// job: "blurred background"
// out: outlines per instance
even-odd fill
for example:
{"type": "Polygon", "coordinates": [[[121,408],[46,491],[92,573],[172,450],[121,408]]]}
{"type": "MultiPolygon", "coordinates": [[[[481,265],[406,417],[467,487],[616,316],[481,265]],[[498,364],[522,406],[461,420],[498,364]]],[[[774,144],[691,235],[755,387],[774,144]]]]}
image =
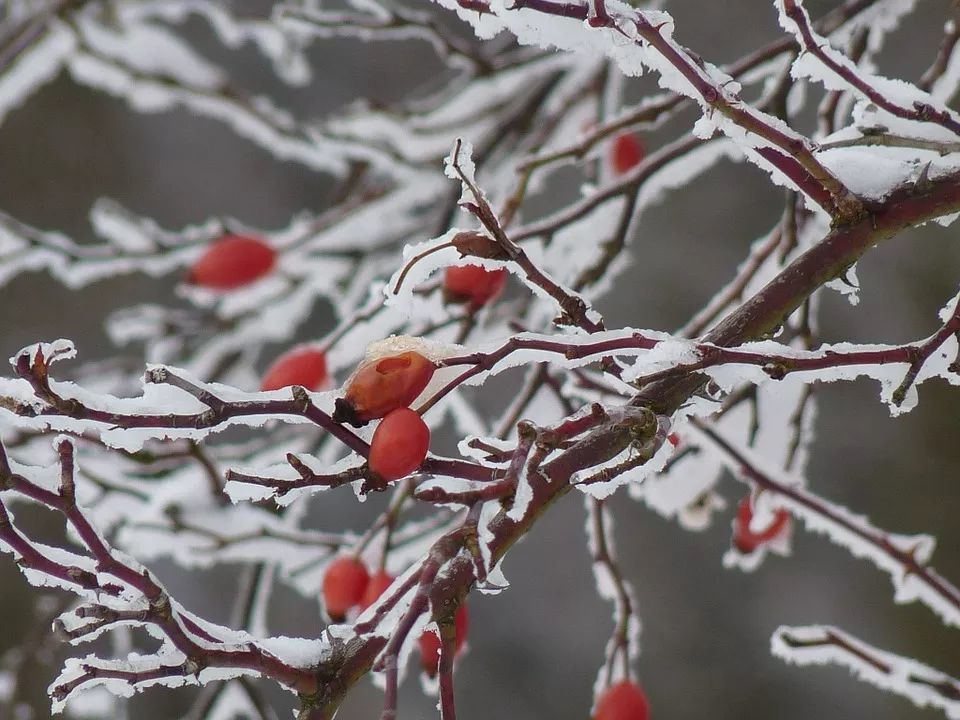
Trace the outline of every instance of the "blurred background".
{"type": "MultiPolygon", "coordinates": [[[[955,676],[960,674],[960,643],[923,605],[895,606],[889,577],[820,537],[796,532],[792,558],[769,557],[755,574],[723,569],[720,559],[729,545],[730,521],[743,487],[730,479],[719,487],[729,504],[704,533],[688,533],[619,493],[611,503],[623,573],[634,585],[643,624],[638,670],[656,718],[673,720],[755,718],[794,720],[825,717],[926,720],[942,716],[854,680],[841,668],[793,668],[769,655],[769,637],[779,624],[834,624],[881,648],[918,659],[955,676]]],[[[78,86],[64,74],[28,100],[0,125],[0,208],[25,222],[84,241],[94,239],[87,215],[97,197],[107,196],[171,229],[223,215],[266,229],[282,227],[297,210],[321,211],[331,189],[329,179],[297,164],[278,161],[220,124],[179,111],[140,115],[115,98],[78,86]]],[[[471,597],[471,635],[456,677],[461,718],[588,718],[594,679],[611,629],[611,607],[597,597],[585,543],[583,501],[573,492],[509,556],[504,568],[512,587],[501,595],[471,597]]],[[[960,580],[960,392],[936,381],[921,387],[919,408],[892,420],[872,382],[817,387],[816,441],[808,474],[810,487],[893,533],[929,532],[940,541],[932,563],[947,579],[960,580]]],[[[636,265],[599,306],[609,325],[671,330],[683,324],[732,274],[752,241],[778,221],[782,194],[754,166],[724,162],[642,216],[632,248],[636,265]]],[[[823,341],[907,342],[927,335],[937,327],[937,311],[958,290],[960,259],[956,229],[934,225],[906,232],[870,253],[857,267],[862,289],[857,308],[830,290],[824,294],[820,322],[823,341]]],[[[331,40],[315,43],[309,54],[316,75],[310,87],[292,88],[279,84],[252,49],[225,50],[201,21],[189,21],[183,28],[205,55],[229,68],[234,85],[249,93],[264,93],[302,118],[329,115],[362,96],[384,104],[406,98],[443,70],[426,43],[331,40]]],[[[116,278],[76,293],[35,272],[0,288],[0,356],[8,357],[30,342],[72,337],[86,360],[115,355],[101,325],[113,308],[144,302],[173,303],[177,276],[116,278]]],[[[746,0],[706,3],[681,0],[666,5],[677,21],[677,39],[716,64],[727,62],[777,36],[776,14],[768,1],[746,0]]],[[[925,0],[893,35],[879,61],[879,72],[915,81],[929,64],[954,4],[948,0],[925,0]]],[[[182,603],[215,621],[238,576],[234,569],[191,573],[164,562],[150,565],[182,603]]],[[[0,654],[22,641],[38,595],[28,587],[7,555],[0,558],[0,654]]],[[[316,605],[290,592],[279,592],[272,607],[272,633],[315,635],[321,625],[316,605]]],[[[364,526],[379,510],[375,500],[359,507],[350,494],[329,493],[313,503],[318,525],[364,526]]],[[[131,700],[131,716],[145,720],[182,717],[196,691],[153,688],[131,700]]],[[[381,694],[364,680],[346,701],[339,718],[377,718],[381,694]]],[[[30,707],[18,710],[17,720],[49,716],[43,690],[57,673],[56,664],[31,673],[30,707]]],[[[411,675],[401,690],[401,717],[436,717],[434,704],[411,675]]],[[[304,339],[321,336],[331,321],[321,312],[302,328],[304,339]]],[[[291,696],[271,692],[283,718],[291,696]]],[[[808,2],[815,18],[836,3],[808,2]]],[[[270,3],[234,3],[259,11],[270,3]]],[[[637,87],[653,87],[653,78],[640,78],[637,87]]]]}

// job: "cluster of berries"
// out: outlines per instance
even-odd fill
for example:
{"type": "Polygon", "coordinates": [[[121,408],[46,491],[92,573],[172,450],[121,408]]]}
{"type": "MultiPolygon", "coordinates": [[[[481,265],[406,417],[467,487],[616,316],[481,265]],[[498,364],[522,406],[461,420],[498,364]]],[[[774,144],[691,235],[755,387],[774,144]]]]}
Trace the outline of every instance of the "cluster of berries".
{"type": "MultiPolygon", "coordinates": [[[[436,368],[433,362],[414,350],[371,360],[361,365],[347,383],[344,396],[338,400],[334,418],[358,426],[380,419],[372,439],[368,461],[369,470],[386,481],[396,480],[416,470],[427,456],[431,432],[418,413],[408,407],[428,385],[436,368]]],[[[188,283],[218,291],[230,291],[250,284],[270,274],[276,266],[277,252],[260,238],[228,233],[214,242],[193,266],[187,276],[188,283]]],[[[326,611],[332,621],[341,623],[350,611],[361,612],[374,603],[396,578],[382,569],[372,575],[357,557],[341,556],[330,564],[323,579],[322,592],[326,611]]],[[[314,391],[330,383],[325,351],[305,344],[291,349],[276,359],[263,376],[260,390],[269,391],[297,385],[314,391]]],[[[507,269],[488,270],[474,264],[446,268],[442,292],[447,302],[464,303],[473,311],[496,300],[505,288],[507,269]]],[[[641,689],[629,680],[609,687],[600,697],[594,720],[647,720],[647,701],[641,689]]],[[[635,136],[623,134],[614,141],[611,162],[616,173],[626,173],[643,159],[643,150],[635,136]]],[[[418,640],[423,671],[433,678],[439,667],[440,638],[428,629],[418,640]]],[[[468,627],[467,606],[461,603],[455,615],[455,653],[459,654],[465,641],[468,627]]]]}
{"type": "MultiPolygon", "coordinates": [[[[409,406],[429,383],[435,369],[434,363],[419,353],[410,351],[370,361],[360,366],[348,382],[344,398],[338,401],[336,419],[360,426],[372,420],[382,419],[373,436],[369,458],[369,470],[385,481],[396,480],[414,471],[426,456],[430,440],[430,429],[409,406]]],[[[269,274],[276,264],[276,252],[261,239],[239,235],[226,235],[215,242],[192,267],[187,277],[189,283],[220,291],[228,291],[247,285],[269,274]]],[[[263,376],[260,390],[267,391],[298,385],[312,391],[322,388],[330,381],[325,353],[322,349],[306,345],[293,348],[276,359],[263,376]]],[[[449,267],[445,286],[449,299],[480,305],[491,301],[500,293],[506,278],[506,270],[487,271],[477,266],[449,267]]]]}
{"type": "MultiPolygon", "coordinates": [[[[351,610],[362,612],[376,601],[390,586],[395,578],[381,568],[371,577],[364,564],[357,558],[350,556],[340,556],[329,565],[324,576],[322,588],[323,599],[328,616],[335,622],[342,622],[351,610]]],[[[427,630],[418,638],[422,670],[430,677],[436,676],[439,666],[440,640],[436,633],[427,630]]],[[[469,622],[466,604],[460,604],[454,619],[455,637],[454,648],[457,655],[465,643],[469,622]]]]}

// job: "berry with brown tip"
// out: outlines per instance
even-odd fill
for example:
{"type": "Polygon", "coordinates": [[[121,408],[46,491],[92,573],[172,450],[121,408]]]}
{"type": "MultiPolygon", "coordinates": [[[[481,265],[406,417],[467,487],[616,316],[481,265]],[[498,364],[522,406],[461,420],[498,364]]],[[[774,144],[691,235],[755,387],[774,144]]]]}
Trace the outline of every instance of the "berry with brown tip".
{"type": "Polygon", "coordinates": [[[375,359],[361,365],[348,382],[344,398],[337,399],[334,420],[348,422],[358,427],[373,419],[382,418],[393,410],[409,406],[427,386],[436,368],[433,362],[416,351],[407,351],[399,354],[375,359]]]}

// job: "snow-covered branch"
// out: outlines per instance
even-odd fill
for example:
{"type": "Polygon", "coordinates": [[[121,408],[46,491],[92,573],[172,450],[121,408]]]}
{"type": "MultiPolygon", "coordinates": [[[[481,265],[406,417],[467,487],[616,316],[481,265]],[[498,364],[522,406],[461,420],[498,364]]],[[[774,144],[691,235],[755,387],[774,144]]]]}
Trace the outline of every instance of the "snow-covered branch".
{"type": "MultiPolygon", "coordinates": [[[[55,635],[73,645],[103,638],[89,657],[70,657],[49,691],[55,710],[83,715],[77,698],[98,692],[124,698],[150,686],[202,685],[189,720],[282,716],[285,711],[255,681],[271,681],[289,690],[299,720],[331,719],[355,684],[368,674],[385,689],[382,720],[398,718],[404,672],[415,652],[442,719],[453,720],[471,593],[506,589],[505,558],[565,496],[584,494],[589,558],[600,597],[612,603],[613,624],[593,696],[593,720],[648,717],[639,679],[639,609],[629,568],[630,555],[614,550],[612,517],[618,490],[689,530],[704,529],[725,506],[725,472],[743,480],[726,564],[754,568],[769,549],[786,555],[795,525],[819,532],[892,576],[895,602],[922,601],[951,629],[960,624],[960,591],[929,565],[932,537],[883,531],[806,487],[820,385],[871,378],[893,416],[910,410],[924,393],[960,385],[960,301],[952,296],[929,327],[869,345],[819,332],[820,300],[831,289],[857,300],[857,262],[873,248],[927,222],[948,225],[960,214],[960,59],[956,18],[936,30],[913,80],[881,77],[877,58],[915,4],[896,0],[847,0],[815,20],[800,0],[769,2],[774,38],[718,67],[721,48],[688,48],[668,2],[636,7],[618,0],[440,0],[415,8],[389,0],[290,0],[257,10],[215,0],[15,0],[0,12],[0,122],[56,78],[118,99],[113,112],[145,113],[174,124],[184,112],[316,177],[326,190],[308,208],[266,228],[247,223],[245,208],[190,208],[201,219],[170,226],[101,197],[89,210],[90,237],[0,208],[0,290],[19,293],[32,273],[45,272],[82,303],[118,276],[149,276],[161,290],[143,305],[113,293],[102,324],[116,351],[104,362],[78,358],[72,339],[10,348],[12,372],[0,376],[0,543],[30,583],[70,597],[56,606],[55,635]],[[657,253],[674,239],[651,221],[659,204],[727,226],[728,213],[698,198],[696,186],[719,191],[713,171],[726,164],[755,165],[777,190],[737,268],[693,309],[668,295],[653,300],[691,311],[664,330],[636,293],[665,269],[657,253]],[[416,45],[427,46],[430,68],[422,88],[392,103],[364,99],[310,116],[329,87],[353,89],[355,69],[416,45]],[[174,600],[147,563],[200,572],[236,572],[241,581],[212,623],[185,608],[195,600],[179,590],[174,600]],[[315,610],[293,638],[272,636],[270,614],[278,587],[292,589],[315,610]],[[20,509],[45,508],[64,519],[68,534],[52,542],[20,509]],[[357,54],[319,68],[312,52],[335,43],[357,54]]],[[[773,651],[795,661],[844,663],[878,686],[959,717],[956,681],[919,663],[874,649],[835,628],[782,628],[773,651]]],[[[740,232],[733,224],[688,255],[663,286],[678,294],[718,256],[706,245],[740,232]]],[[[0,666],[0,712],[24,673],[8,653],[0,666]]],[[[46,628],[30,641],[46,648],[46,628]]]]}

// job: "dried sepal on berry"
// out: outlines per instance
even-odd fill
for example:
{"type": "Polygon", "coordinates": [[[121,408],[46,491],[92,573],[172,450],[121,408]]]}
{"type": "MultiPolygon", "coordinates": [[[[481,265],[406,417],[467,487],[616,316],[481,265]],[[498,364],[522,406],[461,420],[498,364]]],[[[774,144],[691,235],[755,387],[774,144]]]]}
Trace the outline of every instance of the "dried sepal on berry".
{"type": "Polygon", "coordinates": [[[414,266],[426,257],[453,246],[458,252],[461,258],[470,257],[485,259],[508,260],[510,256],[505,249],[490,236],[478,231],[471,230],[456,233],[451,240],[431,246],[411,258],[405,265],[399,275],[393,289],[394,294],[399,293],[408,274],[414,266]]]}
{"type": "Polygon", "coordinates": [[[486,259],[505,260],[510,259],[508,254],[491,236],[479,231],[461,231],[454,236],[450,243],[457,249],[461,257],[474,257],[486,259]]]}
{"type": "Polygon", "coordinates": [[[436,369],[436,364],[418,350],[426,350],[426,344],[417,343],[415,338],[398,337],[389,339],[376,346],[347,382],[344,396],[336,401],[333,418],[339,422],[347,422],[359,428],[371,420],[384,417],[393,410],[408,406],[420,395],[430,382],[436,369]]]}

